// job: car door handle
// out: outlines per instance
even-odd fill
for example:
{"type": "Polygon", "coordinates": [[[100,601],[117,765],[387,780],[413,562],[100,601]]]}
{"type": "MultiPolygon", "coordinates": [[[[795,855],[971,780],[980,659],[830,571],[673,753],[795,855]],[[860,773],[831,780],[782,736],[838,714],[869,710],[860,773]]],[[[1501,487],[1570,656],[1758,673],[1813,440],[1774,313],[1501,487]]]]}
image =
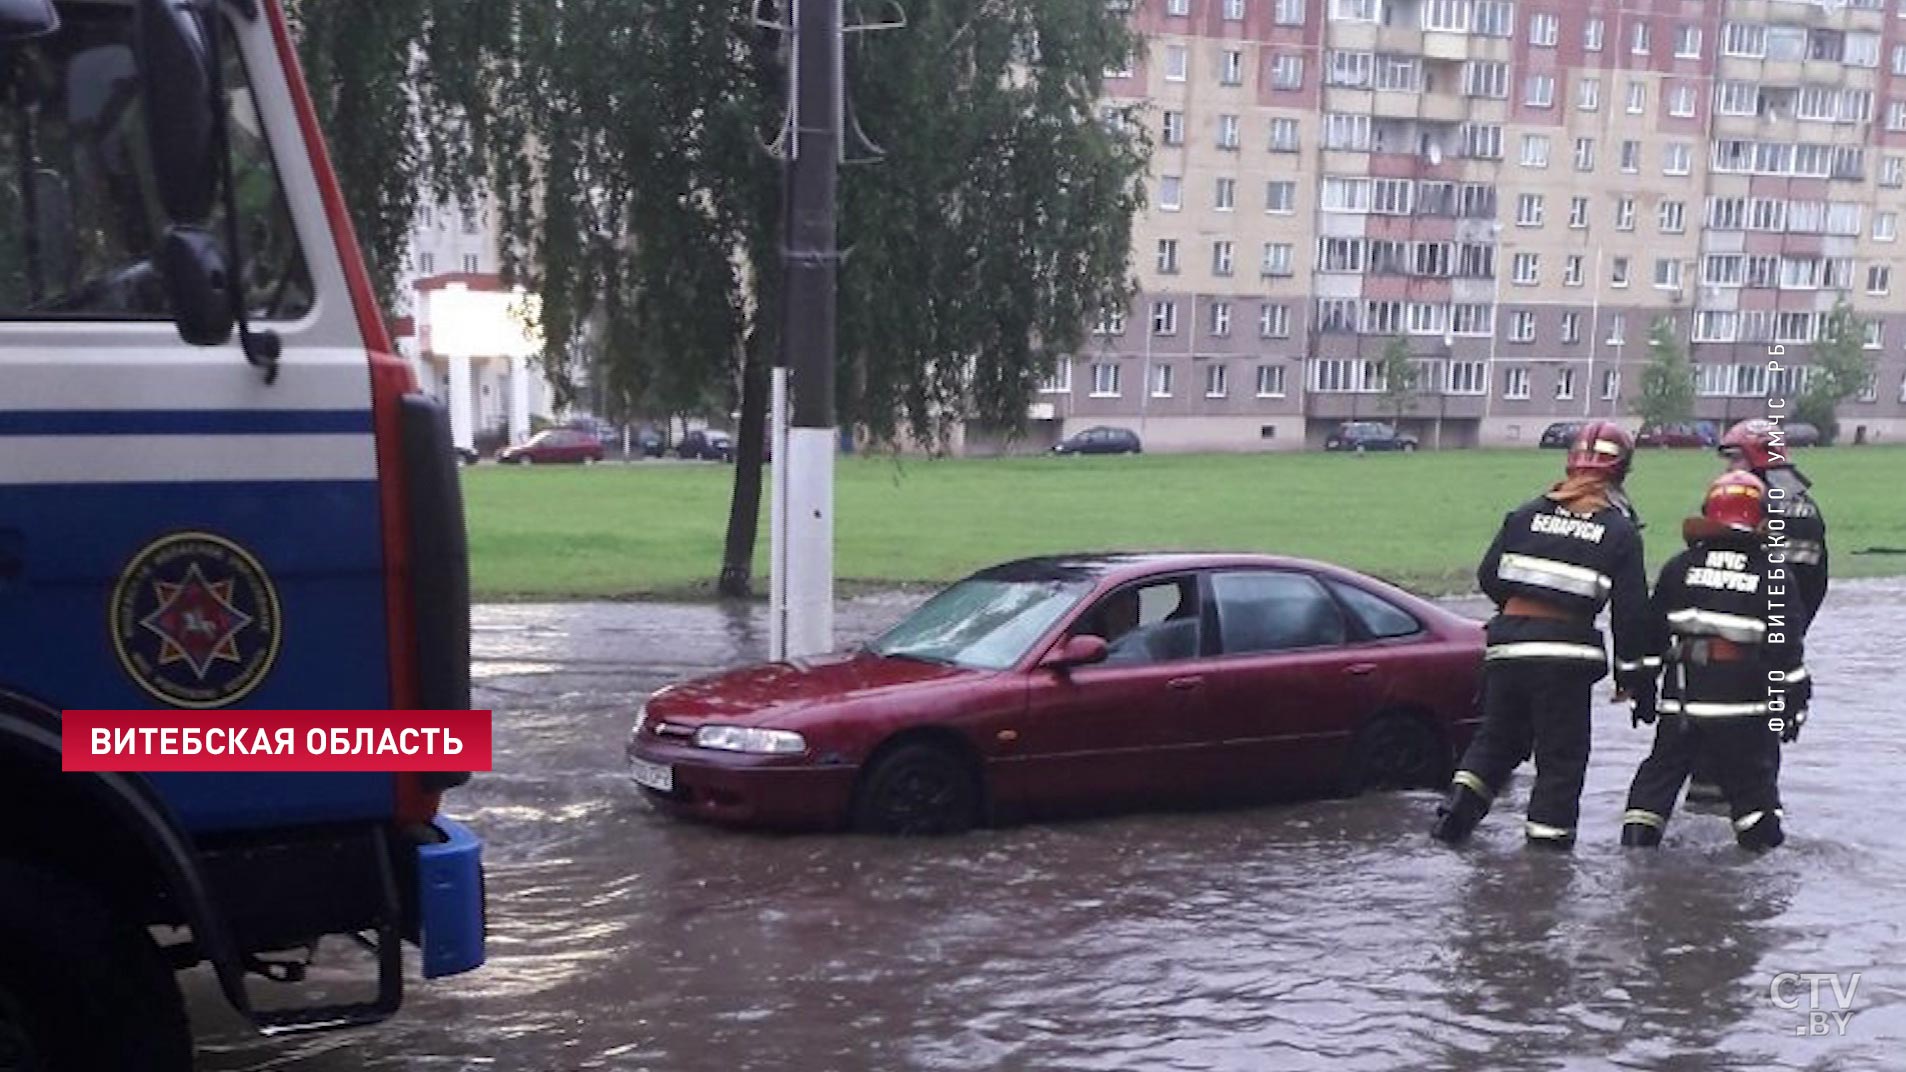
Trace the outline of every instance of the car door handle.
{"type": "Polygon", "coordinates": [[[1365,662],[1349,665],[1345,670],[1346,674],[1352,676],[1362,676],[1370,674],[1377,669],[1377,664],[1372,662],[1365,662]]]}
{"type": "Polygon", "coordinates": [[[1167,688],[1176,691],[1188,691],[1196,689],[1202,686],[1204,682],[1204,678],[1200,676],[1186,676],[1172,679],[1167,682],[1167,688]]]}

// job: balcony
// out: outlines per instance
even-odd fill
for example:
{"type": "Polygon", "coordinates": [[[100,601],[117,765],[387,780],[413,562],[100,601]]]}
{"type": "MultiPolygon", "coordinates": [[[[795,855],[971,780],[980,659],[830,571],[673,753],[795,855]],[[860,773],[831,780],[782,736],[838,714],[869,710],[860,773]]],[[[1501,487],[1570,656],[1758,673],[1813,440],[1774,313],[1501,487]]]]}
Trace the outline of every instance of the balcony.
{"type": "Polygon", "coordinates": [[[1471,57],[1472,36],[1466,33],[1434,30],[1424,30],[1422,34],[1422,55],[1430,59],[1453,61],[1465,61],[1471,57]]]}

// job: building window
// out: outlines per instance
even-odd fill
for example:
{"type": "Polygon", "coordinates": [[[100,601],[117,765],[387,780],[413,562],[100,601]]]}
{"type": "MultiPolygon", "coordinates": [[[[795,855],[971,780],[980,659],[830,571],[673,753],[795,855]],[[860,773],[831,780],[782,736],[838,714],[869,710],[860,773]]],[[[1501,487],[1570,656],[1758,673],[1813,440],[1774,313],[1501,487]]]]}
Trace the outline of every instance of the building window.
{"type": "Polygon", "coordinates": [[[1156,271],[1161,274],[1176,274],[1178,270],[1178,239],[1159,239],[1157,243],[1156,258],[1156,271]]]}
{"type": "Polygon", "coordinates": [[[1505,369],[1503,397],[1510,400],[1523,400],[1530,398],[1530,376],[1527,367],[1515,366],[1505,369]]]}
{"type": "Polygon", "coordinates": [[[1266,186],[1266,212],[1278,214],[1290,214],[1294,212],[1295,202],[1295,182],[1291,180],[1269,180],[1266,186]]]}
{"type": "Polygon", "coordinates": [[[1469,61],[1464,65],[1463,74],[1464,94],[1471,97],[1491,99],[1506,99],[1508,94],[1509,70],[1507,63],[1484,61],[1469,61]]]}
{"type": "Polygon", "coordinates": [[[1175,82],[1183,82],[1187,80],[1188,64],[1188,49],[1182,45],[1167,45],[1166,50],[1165,80],[1175,82]]]}
{"type": "Polygon", "coordinates": [[[478,255],[472,254],[467,254],[462,257],[462,272],[466,274],[476,274],[479,270],[479,259],[478,255]]]}
{"type": "Polygon", "coordinates": [[[1236,151],[1240,145],[1240,121],[1238,116],[1233,114],[1219,115],[1218,148],[1226,150],[1236,151]]]}
{"type": "Polygon", "coordinates": [[[1553,106],[1555,90],[1555,79],[1553,75],[1540,74],[1528,76],[1525,83],[1525,101],[1527,105],[1533,107],[1548,108],[1553,106]]]}
{"type": "Polygon", "coordinates": [[[1682,261],[1672,258],[1657,258],[1654,263],[1654,285],[1656,289],[1680,291],[1682,282],[1682,261]]]}
{"type": "Polygon", "coordinates": [[[1544,214],[1544,196],[1539,194],[1522,194],[1518,197],[1516,221],[1517,225],[1523,227],[1539,227],[1543,224],[1544,214]]]}
{"type": "Polygon", "coordinates": [[[1228,393],[1228,371],[1226,365],[1214,363],[1206,367],[1205,374],[1205,394],[1207,398],[1225,398],[1228,393]]]}
{"type": "Polygon", "coordinates": [[[1221,84],[1227,86],[1237,86],[1242,84],[1243,78],[1243,52],[1236,50],[1226,50],[1223,55],[1223,59],[1221,71],[1221,84]]]}
{"type": "Polygon", "coordinates": [[[1375,74],[1375,88],[1382,90],[1391,90],[1407,92],[1420,92],[1422,88],[1422,66],[1420,58],[1412,56],[1383,54],[1376,57],[1375,74]]]}
{"type": "Polygon", "coordinates": [[[1176,335],[1177,325],[1177,306],[1174,300],[1156,300],[1152,306],[1152,334],[1158,336],[1176,335]]]}
{"type": "Polygon", "coordinates": [[[1624,256],[1611,257],[1611,287],[1627,287],[1629,283],[1629,258],[1624,256]]]}
{"type": "Polygon", "coordinates": [[[1578,137],[1574,144],[1574,163],[1576,171],[1585,172],[1592,171],[1595,165],[1595,143],[1593,138],[1585,137],[1578,137]]]}
{"type": "Polygon", "coordinates": [[[1604,369],[1601,375],[1601,396],[1603,400],[1607,401],[1616,399],[1619,393],[1620,377],[1619,369],[1604,369]]]}
{"type": "Polygon", "coordinates": [[[1671,92],[1669,110],[1671,116],[1680,117],[1691,117],[1695,114],[1696,102],[1696,89],[1692,84],[1681,83],[1674,86],[1671,92]]]}
{"type": "Polygon", "coordinates": [[[1584,271],[1585,257],[1580,254],[1571,254],[1566,256],[1564,265],[1563,282],[1565,286],[1584,286],[1584,271]]]}
{"type": "Polygon", "coordinates": [[[1513,0],[1474,0],[1474,8],[1471,21],[1473,32],[1480,35],[1505,38],[1513,36],[1513,23],[1514,5],[1513,0]]]}
{"type": "Polygon", "coordinates": [[[1546,168],[1548,164],[1550,141],[1548,135],[1531,134],[1523,136],[1521,152],[1521,163],[1523,167],[1546,168]]]}
{"type": "Polygon", "coordinates": [[[1558,371],[1554,392],[1554,398],[1558,401],[1572,400],[1575,396],[1576,369],[1571,366],[1563,366],[1558,371]]]}
{"type": "Polygon", "coordinates": [[[1231,320],[1231,304],[1227,301],[1214,301],[1210,307],[1210,335],[1221,338],[1230,336],[1231,320]]]}
{"type": "Polygon", "coordinates": [[[1160,178],[1158,202],[1160,209],[1166,211],[1178,211],[1182,206],[1182,180],[1179,176],[1167,175],[1160,178]]]}
{"type": "Polygon", "coordinates": [[[1494,307],[1485,303],[1454,303],[1450,309],[1450,330],[1453,335],[1473,337],[1490,337],[1494,331],[1494,307]]]}
{"type": "Polygon", "coordinates": [[[1167,398],[1172,396],[1173,390],[1174,368],[1167,364],[1158,364],[1152,366],[1150,373],[1150,395],[1155,398],[1167,398]]]}
{"type": "Polygon", "coordinates": [[[1551,13],[1535,13],[1530,16],[1529,24],[1531,45],[1552,48],[1556,46],[1558,36],[1559,20],[1558,15],[1551,13]]]}
{"type": "Polygon", "coordinates": [[[1641,146],[1639,141],[1633,140],[1625,140],[1620,144],[1619,166],[1621,171],[1628,173],[1639,173],[1641,166],[1641,146]]]}
{"type": "Polygon", "coordinates": [[[428,275],[434,273],[435,260],[434,253],[428,252],[423,252],[419,258],[419,268],[422,274],[428,275]]]}
{"type": "Polygon", "coordinates": [[[1888,131],[1901,131],[1906,130],[1906,101],[1892,101],[1888,103],[1885,115],[1885,126],[1888,131]]]}
{"type": "Polygon", "coordinates": [[[1445,393],[1452,395],[1481,395],[1485,393],[1487,384],[1487,363],[1483,361],[1452,361],[1448,368],[1448,382],[1445,393]]]}
{"type": "Polygon", "coordinates": [[[1228,277],[1233,274],[1234,260],[1234,242],[1227,240],[1219,240],[1212,243],[1212,271],[1215,276],[1228,277]]]}
{"type": "Polygon", "coordinates": [[[1662,234],[1678,234],[1685,233],[1685,204],[1680,201],[1665,200],[1660,203],[1658,213],[1658,227],[1662,234]]]}
{"type": "Polygon", "coordinates": [[[1302,88],[1303,74],[1303,59],[1301,55],[1290,53],[1281,53],[1273,56],[1272,63],[1271,84],[1273,89],[1284,90],[1296,90],[1302,88]]]}
{"type": "Polygon", "coordinates": [[[1285,365],[1258,365],[1256,375],[1256,393],[1258,397],[1284,397],[1286,392],[1285,387],[1285,365]]]}
{"type": "MultiPolygon", "coordinates": [[[[1868,349],[1882,349],[1884,344],[1884,322],[1876,319],[1870,319],[1863,322],[1864,335],[1863,346],[1868,349]]],[[[1870,402],[1874,399],[1863,399],[1870,402]]]]}
{"type": "Polygon", "coordinates": [[[1223,18],[1227,21],[1242,21],[1245,16],[1245,0],[1224,0],[1223,11],[1223,18]]]}
{"type": "Polygon", "coordinates": [[[1885,156],[1882,160],[1878,185],[1888,188],[1900,188],[1906,185],[1906,157],[1898,156],[1885,156]]]}
{"type": "Polygon", "coordinates": [[[1568,225],[1572,229],[1586,229],[1589,225],[1589,199],[1585,196],[1573,196],[1571,200],[1568,225]]]}
{"type": "Polygon", "coordinates": [[[1275,0],[1273,18],[1274,24],[1282,26],[1302,26],[1305,21],[1305,0],[1275,0]]]}
{"type": "Polygon", "coordinates": [[[1114,336],[1123,335],[1125,331],[1125,311],[1121,309],[1108,309],[1101,314],[1093,329],[1094,335],[1110,335],[1114,336]]]}
{"type": "Polygon", "coordinates": [[[1327,85],[1357,88],[1366,88],[1371,85],[1375,54],[1363,51],[1333,50],[1326,54],[1325,80],[1327,85]]]}
{"type": "Polygon", "coordinates": [[[1586,19],[1584,26],[1584,47],[1587,52],[1598,52],[1602,50],[1604,37],[1605,23],[1601,17],[1586,19]]]}
{"type": "Polygon", "coordinates": [[[1606,340],[1608,344],[1619,346],[1624,343],[1626,334],[1625,329],[1625,314],[1621,312],[1612,312],[1609,318],[1609,333],[1606,340]]]}
{"type": "Polygon", "coordinates": [[[1269,149],[1273,152],[1281,152],[1294,153],[1299,151],[1298,122],[1293,118],[1272,118],[1270,125],[1269,149]]]}
{"type": "Polygon", "coordinates": [[[1182,145],[1185,137],[1185,117],[1182,111],[1168,109],[1161,113],[1161,141],[1168,146],[1182,145]]]}
{"type": "Polygon", "coordinates": [[[1061,360],[1054,367],[1052,373],[1042,380],[1039,386],[1039,392],[1043,394],[1071,394],[1071,363],[1067,360],[1061,360]]]}
{"type": "Polygon", "coordinates": [[[1581,342],[1580,314],[1575,312],[1567,312],[1562,315],[1559,332],[1561,342],[1571,344],[1581,342]]]}
{"type": "Polygon", "coordinates": [[[1214,197],[1214,208],[1219,211],[1231,211],[1235,209],[1236,179],[1225,177],[1216,179],[1214,197]]]}
{"type": "Polygon", "coordinates": [[[1379,0],[1331,0],[1330,18],[1335,21],[1377,22],[1379,18],[1380,8],[1379,0]]]}
{"type": "Polygon", "coordinates": [[[1539,265],[1538,254],[1531,252],[1520,252],[1515,254],[1513,262],[1513,282],[1517,285],[1531,286],[1537,284],[1539,275],[1539,265]]]}
{"type": "Polygon", "coordinates": [[[1650,50],[1650,25],[1644,21],[1636,21],[1631,28],[1631,53],[1637,55],[1647,55],[1650,50]]]}
{"type": "Polygon", "coordinates": [[[1686,143],[1667,143],[1663,148],[1663,173],[1667,175],[1688,175],[1691,170],[1691,146],[1686,143]]]}
{"type": "Polygon", "coordinates": [[[1699,59],[1701,54],[1702,33],[1699,26],[1682,24],[1677,27],[1675,53],[1676,58],[1699,59]]]}
{"type": "Polygon", "coordinates": [[[1290,333],[1289,316],[1289,307],[1283,304],[1263,303],[1260,308],[1260,338],[1288,338],[1290,333]]]}
{"type": "Polygon", "coordinates": [[[1641,114],[1645,112],[1646,106],[1646,84],[1639,80],[1631,80],[1627,83],[1626,92],[1626,111],[1630,114],[1641,114]]]}
{"type": "Polygon", "coordinates": [[[1635,225],[1636,205],[1633,197],[1622,197],[1618,200],[1615,226],[1618,231],[1634,231],[1635,225]]]}
{"type": "Polygon", "coordinates": [[[1696,315],[1692,338],[1697,343],[1734,341],[1738,328],[1738,318],[1736,313],[1730,311],[1710,310],[1701,310],[1696,315]]]}
{"type": "Polygon", "coordinates": [[[1502,127],[1498,124],[1466,123],[1461,126],[1463,157],[1475,159],[1501,159],[1503,154],[1502,145],[1502,127]]]}
{"type": "Polygon", "coordinates": [[[1167,0],[1167,14],[1171,16],[1184,17],[1189,15],[1190,0],[1167,0]]]}
{"type": "Polygon", "coordinates": [[[1601,82],[1599,78],[1593,77],[1584,77],[1577,84],[1577,106],[1580,111],[1596,111],[1599,107],[1601,82]]]}
{"type": "Polygon", "coordinates": [[[1093,385],[1091,393],[1092,397],[1117,397],[1121,394],[1120,387],[1120,365],[1108,362],[1092,364],[1093,385]]]}
{"type": "Polygon", "coordinates": [[[1523,343],[1535,341],[1535,312],[1526,310],[1512,312],[1510,322],[1509,341],[1523,343]]]}
{"type": "Polygon", "coordinates": [[[1409,215],[1412,209],[1414,185],[1409,179],[1375,179],[1372,184],[1372,197],[1371,212],[1388,215],[1409,215]]]}
{"type": "Polygon", "coordinates": [[[1883,296],[1890,292],[1890,266],[1886,265],[1875,264],[1870,266],[1867,273],[1866,290],[1869,295],[1883,296]]]}
{"type": "Polygon", "coordinates": [[[1874,240],[1891,242],[1897,240],[1897,224],[1898,216],[1896,212],[1876,212],[1874,216],[1873,235],[1874,240]]]}
{"type": "Polygon", "coordinates": [[[1290,276],[1292,272],[1292,245],[1288,243],[1272,243],[1263,244],[1261,274],[1268,276],[1290,276]]]}

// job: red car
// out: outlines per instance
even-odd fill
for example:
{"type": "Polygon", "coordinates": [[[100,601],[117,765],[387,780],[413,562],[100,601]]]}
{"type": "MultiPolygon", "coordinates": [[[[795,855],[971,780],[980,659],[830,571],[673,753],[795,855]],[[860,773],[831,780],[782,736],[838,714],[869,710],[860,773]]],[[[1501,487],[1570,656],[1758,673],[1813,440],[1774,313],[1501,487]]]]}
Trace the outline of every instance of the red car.
{"type": "Polygon", "coordinates": [[[536,434],[522,444],[502,450],[496,455],[499,463],[510,464],[593,463],[602,461],[606,453],[598,437],[583,431],[564,429],[547,429],[536,434]]]}
{"type": "Polygon", "coordinates": [[[1149,554],[1037,558],[989,568],[941,592],[883,636],[858,650],[803,662],[755,666],[662,689],[640,711],[626,752],[632,776],[650,800],[669,812],[733,824],[795,829],[850,827],[871,832],[938,833],[1029,815],[1405,787],[1440,787],[1476,725],[1483,644],[1480,625],[1369,577],[1326,564],[1260,555],[1149,554]]]}
{"type": "Polygon", "coordinates": [[[1712,422],[1696,422],[1643,427],[1637,435],[1635,441],[1638,447],[1676,448],[1689,449],[1712,448],[1718,444],[1718,433],[1712,422]]]}

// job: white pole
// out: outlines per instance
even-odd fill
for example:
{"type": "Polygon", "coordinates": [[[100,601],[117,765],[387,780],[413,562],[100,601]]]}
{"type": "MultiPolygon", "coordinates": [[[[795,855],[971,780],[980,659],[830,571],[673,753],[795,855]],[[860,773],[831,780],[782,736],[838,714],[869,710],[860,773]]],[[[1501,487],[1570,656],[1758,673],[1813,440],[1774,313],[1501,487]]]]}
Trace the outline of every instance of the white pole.
{"type": "Polygon", "coordinates": [[[450,414],[453,442],[456,447],[467,449],[473,449],[472,372],[470,355],[463,353],[448,354],[449,382],[447,402],[450,414]]]}
{"type": "Polygon", "coordinates": [[[527,356],[513,355],[505,360],[510,377],[508,400],[508,419],[511,444],[519,444],[528,439],[530,428],[529,399],[529,378],[528,371],[530,360],[527,356]]]}
{"type": "Polygon", "coordinates": [[[784,366],[772,369],[769,434],[773,460],[770,469],[770,660],[778,663],[788,658],[788,584],[787,479],[790,468],[788,457],[788,371],[784,366]]]}

